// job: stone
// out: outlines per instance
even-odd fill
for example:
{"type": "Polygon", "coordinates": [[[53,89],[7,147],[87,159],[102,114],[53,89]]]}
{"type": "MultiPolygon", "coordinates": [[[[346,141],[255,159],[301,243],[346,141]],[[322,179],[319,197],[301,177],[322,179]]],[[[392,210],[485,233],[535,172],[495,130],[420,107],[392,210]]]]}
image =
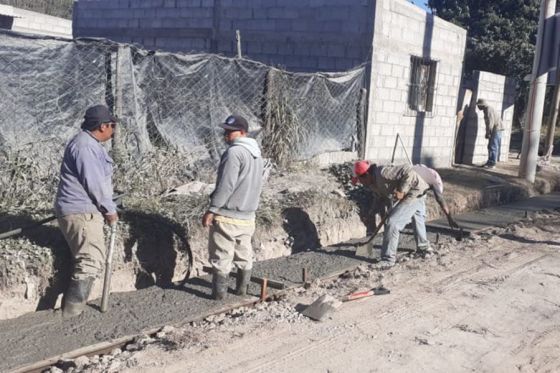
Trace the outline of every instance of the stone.
{"type": "Polygon", "coordinates": [[[302,312],[303,315],[317,321],[321,321],[321,320],[335,312],[342,304],[342,302],[327,294],[325,294],[316,300],[302,312]]]}
{"type": "Polygon", "coordinates": [[[90,364],[90,359],[86,356],[81,356],[74,359],[74,364],[75,364],[77,368],[82,368],[90,364]]]}
{"type": "Polygon", "coordinates": [[[175,327],[167,325],[163,327],[160,331],[164,333],[170,333],[174,331],[175,331],[175,327]]]}

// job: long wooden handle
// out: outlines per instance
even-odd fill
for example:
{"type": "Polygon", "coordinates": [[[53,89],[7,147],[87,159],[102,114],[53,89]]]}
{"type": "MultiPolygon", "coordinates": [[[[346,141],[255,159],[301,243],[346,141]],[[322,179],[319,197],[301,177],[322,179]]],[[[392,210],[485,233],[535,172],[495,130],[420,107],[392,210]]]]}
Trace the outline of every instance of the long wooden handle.
{"type": "Polygon", "coordinates": [[[110,243],[107,252],[105,264],[105,272],[104,277],[103,290],[101,304],[101,312],[106,312],[108,308],[108,304],[110,291],[110,286],[112,270],[112,260],[114,248],[117,229],[117,222],[112,222],[110,228],[111,226],[110,243]]]}

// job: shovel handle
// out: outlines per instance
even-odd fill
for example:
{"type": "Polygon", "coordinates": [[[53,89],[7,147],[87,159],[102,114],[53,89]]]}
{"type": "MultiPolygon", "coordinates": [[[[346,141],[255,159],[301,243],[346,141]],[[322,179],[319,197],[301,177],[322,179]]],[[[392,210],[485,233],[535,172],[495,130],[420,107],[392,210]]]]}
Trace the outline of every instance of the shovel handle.
{"type": "Polygon", "coordinates": [[[105,267],[103,290],[101,304],[101,312],[106,312],[108,308],[109,297],[110,291],[110,286],[112,270],[112,260],[117,230],[117,222],[112,222],[110,225],[111,230],[110,237],[110,241],[108,249],[106,254],[105,267]]]}

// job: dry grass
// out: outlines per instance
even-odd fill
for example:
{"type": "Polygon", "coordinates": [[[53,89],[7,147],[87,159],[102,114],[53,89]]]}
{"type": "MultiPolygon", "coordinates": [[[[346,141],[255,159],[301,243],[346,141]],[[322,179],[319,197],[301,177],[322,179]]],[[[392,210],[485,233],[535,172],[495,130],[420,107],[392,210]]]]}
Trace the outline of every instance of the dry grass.
{"type": "Polygon", "coordinates": [[[298,149],[303,139],[301,131],[302,125],[295,112],[288,102],[284,87],[283,76],[271,70],[268,77],[268,87],[267,102],[262,136],[262,145],[265,157],[271,158],[280,168],[287,168],[295,160],[298,153],[298,149]]]}

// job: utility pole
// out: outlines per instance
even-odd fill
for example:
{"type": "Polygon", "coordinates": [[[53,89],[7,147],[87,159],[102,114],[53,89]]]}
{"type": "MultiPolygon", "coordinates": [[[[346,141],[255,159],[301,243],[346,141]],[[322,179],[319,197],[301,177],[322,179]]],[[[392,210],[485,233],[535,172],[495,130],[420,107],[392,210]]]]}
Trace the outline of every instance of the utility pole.
{"type": "Polygon", "coordinates": [[[539,72],[540,60],[543,49],[543,41],[545,20],[555,15],[556,0],[542,0],[541,5],[536,47],[531,82],[527,114],[528,122],[524,130],[522,146],[521,160],[519,172],[519,177],[523,178],[532,183],[535,181],[538,151],[546,91],[547,79],[547,73],[539,72]]]}
{"type": "Polygon", "coordinates": [[[560,71],[557,71],[556,75],[556,79],[553,98],[551,107],[550,116],[547,133],[546,144],[545,148],[546,152],[545,159],[548,163],[551,159],[554,147],[554,139],[556,124],[558,120],[560,108],[560,71]]]}

